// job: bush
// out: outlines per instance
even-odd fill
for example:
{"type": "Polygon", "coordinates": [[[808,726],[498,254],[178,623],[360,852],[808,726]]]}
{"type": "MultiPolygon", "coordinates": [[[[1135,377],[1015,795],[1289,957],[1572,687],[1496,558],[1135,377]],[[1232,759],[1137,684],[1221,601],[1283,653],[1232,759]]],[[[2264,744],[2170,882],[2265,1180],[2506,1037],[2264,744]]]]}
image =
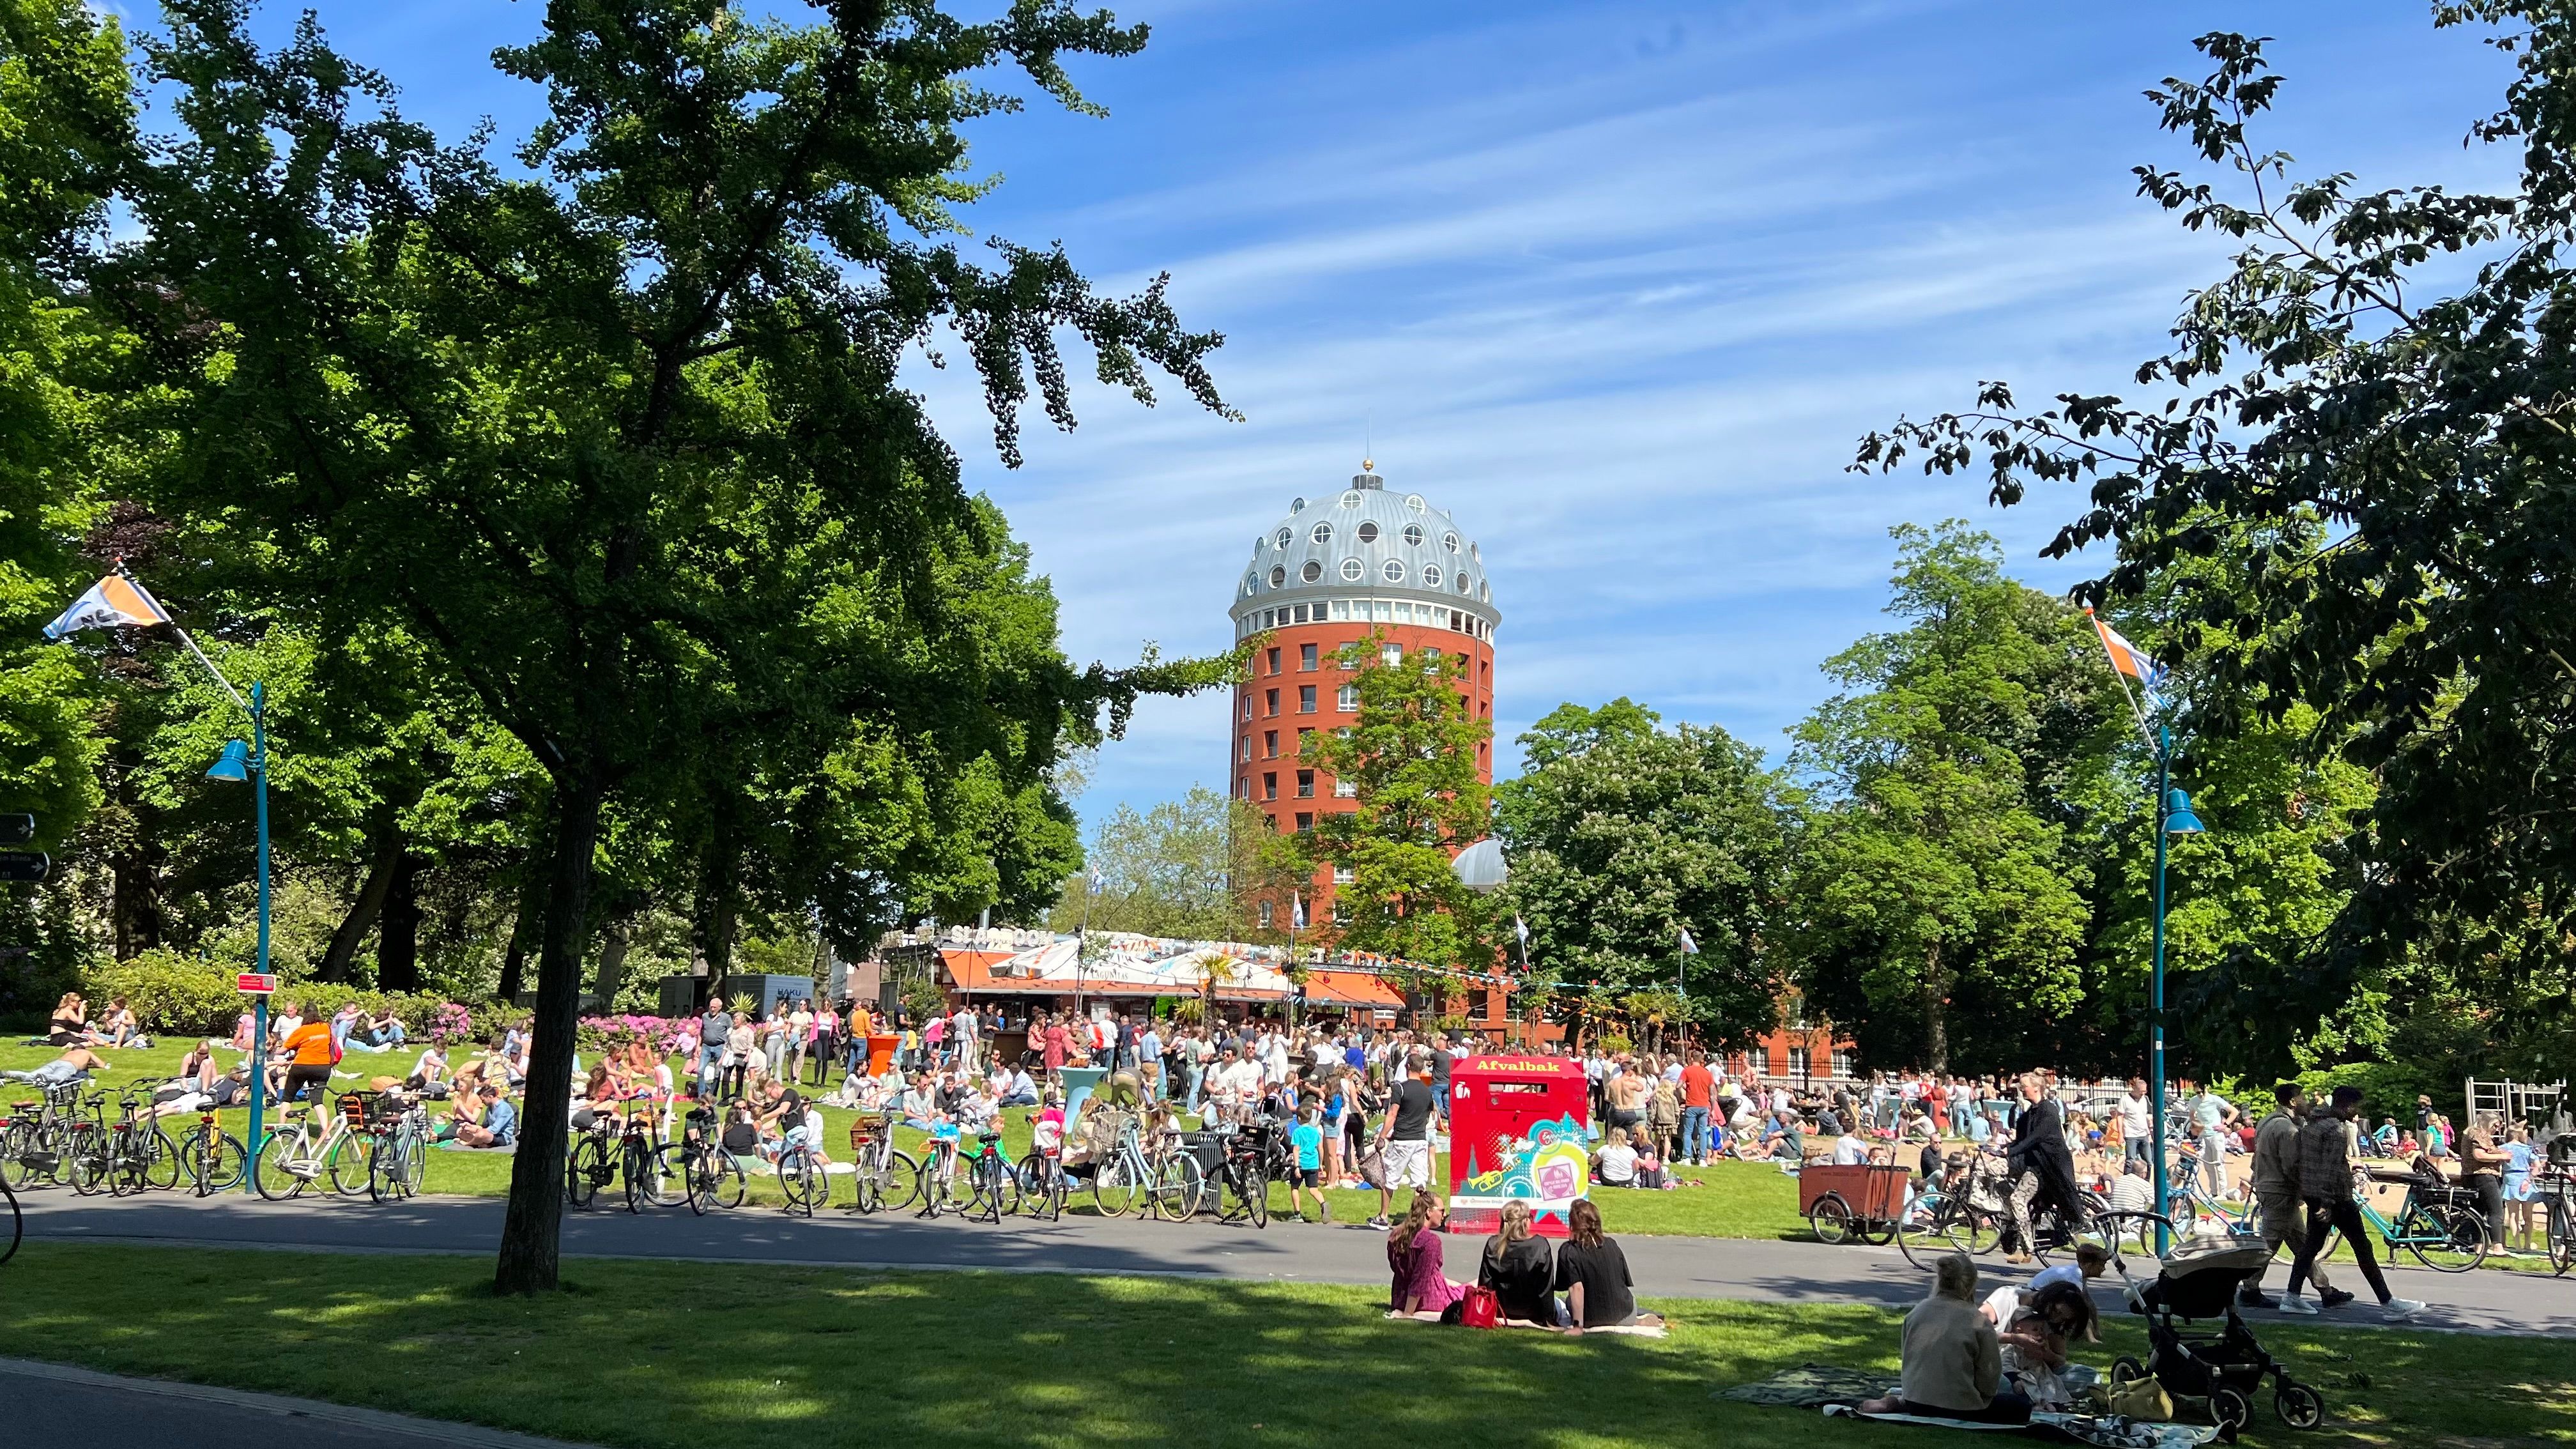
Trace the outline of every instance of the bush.
{"type": "Polygon", "coordinates": [[[686,1020],[639,1014],[583,1017],[577,1026],[577,1043],[584,1053],[596,1053],[614,1044],[639,1038],[647,1042],[658,1056],[670,1056],[686,1020]]]}
{"type": "MultiPolygon", "coordinates": [[[[230,1037],[238,1015],[249,1009],[250,999],[237,990],[233,963],[191,958],[157,948],[128,960],[96,962],[84,975],[82,990],[91,1002],[94,1019],[114,997],[125,996],[145,1031],[157,1035],[230,1037]]],[[[521,1013],[485,1004],[455,1004],[438,994],[377,992],[334,983],[292,982],[283,984],[272,1005],[302,1004],[308,1017],[329,1016],[352,1001],[371,1014],[390,1008],[415,1038],[445,1024],[453,1033],[446,1041],[463,1040],[477,1021],[495,1033],[521,1013]]]]}

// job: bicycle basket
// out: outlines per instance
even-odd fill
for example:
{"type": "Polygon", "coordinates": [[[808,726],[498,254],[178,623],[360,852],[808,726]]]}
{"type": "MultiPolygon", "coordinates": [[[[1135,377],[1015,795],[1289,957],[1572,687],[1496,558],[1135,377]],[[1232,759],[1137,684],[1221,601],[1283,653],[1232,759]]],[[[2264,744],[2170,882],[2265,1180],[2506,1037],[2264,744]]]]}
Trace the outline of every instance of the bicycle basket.
{"type": "Polygon", "coordinates": [[[849,1131],[850,1145],[854,1151],[870,1147],[879,1139],[875,1125],[864,1121],[856,1121],[851,1124],[849,1131]]]}
{"type": "Polygon", "coordinates": [[[351,1093],[341,1097],[339,1103],[342,1114],[353,1128],[364,1129],[369,1125],[370,1117],[367,1098],[361,1094],[351,1093]]]}

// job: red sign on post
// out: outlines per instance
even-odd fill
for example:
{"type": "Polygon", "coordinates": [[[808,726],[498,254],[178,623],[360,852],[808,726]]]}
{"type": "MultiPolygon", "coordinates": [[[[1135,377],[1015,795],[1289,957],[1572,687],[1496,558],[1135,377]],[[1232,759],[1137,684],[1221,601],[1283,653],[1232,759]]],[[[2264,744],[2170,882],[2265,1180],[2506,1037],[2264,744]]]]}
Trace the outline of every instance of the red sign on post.
{"type": "Polygon", "coordinates": [[[273,993],[276,989],[277,979],[274,973],[255,973],[245,972],[237,974],[237,989],[244,993],[264,995],[273,993]]]}

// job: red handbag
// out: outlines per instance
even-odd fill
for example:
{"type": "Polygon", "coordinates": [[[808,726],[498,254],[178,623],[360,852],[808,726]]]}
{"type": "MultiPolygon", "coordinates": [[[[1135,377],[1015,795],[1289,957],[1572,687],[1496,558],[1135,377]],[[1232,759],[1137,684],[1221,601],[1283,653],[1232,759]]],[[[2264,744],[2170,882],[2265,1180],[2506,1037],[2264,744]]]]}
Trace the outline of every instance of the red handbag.
{"type": "Polygon", "coordinates": [[[1494,1329],[1501,1326],[1498,1295],[1491,1289],[1475,1285],[1465,1287],[1459,1321],[1462,1326],[1481,1329],[1494,1329]]]}

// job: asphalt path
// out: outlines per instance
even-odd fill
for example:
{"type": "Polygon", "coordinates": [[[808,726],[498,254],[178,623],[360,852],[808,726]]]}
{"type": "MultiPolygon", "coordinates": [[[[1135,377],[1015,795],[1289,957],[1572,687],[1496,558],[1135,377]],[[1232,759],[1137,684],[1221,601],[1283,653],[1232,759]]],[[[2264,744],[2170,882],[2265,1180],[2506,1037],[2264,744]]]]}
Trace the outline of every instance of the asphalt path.
{"type": "Polygon", "coordinates": [[[572,1449],[559,1441],[320,1402],[171,1382],[106,1375],[52,1364],[0,1359],[0,1404],[7,1404],[8,1444],[77,1445],[101,1442],[183,1445],[193,1449],[349,1449],[572,1449]]]}
{"type": "MultiPolygon", "coordinates": [[[[873,1268],[1151,1275],[1382,1285],[1388,1280],[1381,1232],[1274,1221],[1269,1228],[1074,1217],[1052,1224],[1013,1219],[999,1225],[827,1210],[810,1220],[765,1207],[694,1216],[683,1209],[566,1211],[562,1251],[570,1257],[778,1263],[873,1268]]],[[[84,1199],[56,1189],[24,1194],[28,1237],[36,1241],[103,1241],[318,1251],[488,1254],[498,1239],[504,1204],[497,1198],[425,1197],[391,1205],[324,1199],[273,1203],[237,1194],[198,1199],[166,1194],[84,1199]]],[[[1623,1236],[1622,1243],[1641,1294],[1662,1297],[1910,1305],[1924,1294],[1927,1279],[1891,1247],[1666,1236],[1623,1236]]],[[[2576,1280],[2492,1269],[2456,1275],[2398,1267],[2389,1273],[2393,1292],[2431,1304],[2417,1327],[2576,1337],[2576,1280]]],[[[2307,1322],[2377,1324],[2377,1310],[2363,1301],[2307,1322]]],[[[2021,1273],[1989,1258],[1980,1265],[1989,1282],[2014,1281],[2021,1273]]],[[[2286,1253],[2267,1275],[2275,1292],[2287,1278],[2286,1253]]],[[[2116,1292],[2096,1287],[2105,1312],[2119,1309],[2116,1292]]],[[[2357,1272],[2338,1263],[2338,1281],[2359,1288],[2357,1272]]]]}

